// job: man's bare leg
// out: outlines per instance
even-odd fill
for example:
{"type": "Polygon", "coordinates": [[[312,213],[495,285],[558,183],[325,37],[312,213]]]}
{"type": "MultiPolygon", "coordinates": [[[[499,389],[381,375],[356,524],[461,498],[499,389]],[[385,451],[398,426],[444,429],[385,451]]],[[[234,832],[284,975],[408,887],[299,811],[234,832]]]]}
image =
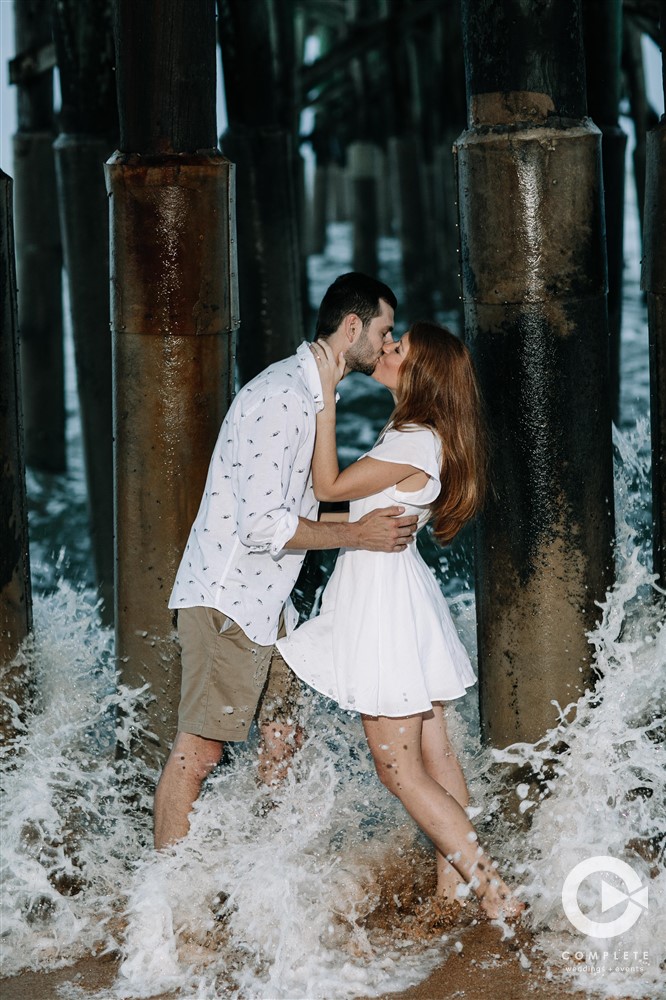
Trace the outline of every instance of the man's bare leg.
{"type": "MultiPolygon", "coordinates": [[[[301,689],[300,682],[276,648],[272,656],[266,685],[258,718],[258,723],[261,740],[260,744],[258,774],[260,780],[268,787],[279,785],[284,779],[295,753],[301,749],[305,734],[304,729],[298,723],[301,689]]],[[[285,630],[281,627],[279,635],[283,635],[285,630]]]]}
{"type": "Polygon", "coordinates": [[[293,757],[302,746],[304,735],[303,728],[291,722],[282,722],[278,720],[260,722],[261,743],[260,747],[258,772],[260,780],[269,787],[279,785],[284,779],[293,757]]]}
{"type": "Polygon", "coordinates": [[[169,846],[186,836],[189,830],[189,815],[199,795],[203,782],[220,760],[223,748],[222,742],[186,733],[178,732],[156,790],[154,808],[154,841],[157,851],[169,846]]]}

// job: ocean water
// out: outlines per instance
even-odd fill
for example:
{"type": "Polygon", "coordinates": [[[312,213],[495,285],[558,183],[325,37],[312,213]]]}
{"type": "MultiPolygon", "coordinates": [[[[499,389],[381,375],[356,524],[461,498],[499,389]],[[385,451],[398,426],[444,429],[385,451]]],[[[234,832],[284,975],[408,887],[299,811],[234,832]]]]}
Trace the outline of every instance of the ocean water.
{"type": "MultiPolygon", "coordinates": [[[[114,743],[128,744],[130,726],[141,726],[142,691],[130,691],[116,683],[110,632],[100,626],[92,590],[79,426],[69,357],[70,469],[63,477],[29,475],[35,634],[22,652],[37,693],[14,747],[3,749],[2,909],[1,934],[3,975],[67,965],[80,957],[118,950],[123,957],[114,986],[97,994],[98,999],[148,997],[169,989],[180,997],[336,1000],[397,990],[421,979],[453,949],[464,951],[464,932],[432,935],[419,933],[418,906],[432,888],[433,866],[424,839],[375,776],[358,719],[314,693],[306,696],[306,741],[283,788],[269,801],[256,783],[256,740],[237,750],[206,784],[185,843],[157,857],[151,847],[151,792],[156,775],[132,757],[116,760],[114,743]]],[[[601,619],[590,640],[601,676],[596,689],[576,706],[561,706],[561,723],[536,745],[517,745],[498,753],[480,745],[475,691],[449,709],[449,724],[470,786],[476,823],[488,849],[531,906],[526,920],[550,971],[600,995],[654,998],[663,994],[666,929],[663,726],[666,649],[664,614],[650,571],[649,408],[646,313],[638,285],[637,230],[628,189],[621,426],[615,432],[617,535],[617,583],[600,609],[601,619]],[[561,908],[562,883],[575,864],[598,854],[628,861],[649,891],[648,911],[615,939],[596,939],[574,929],[561,908]],[[504,763],[520,767],[525,780],[507,790],[504,763]],[[512,795],[522,824],[504,807],[512,795]]],[[[354,375],[343,383],[340,424],[343,461],[351,460],[372,444],[390,409],[389,394],[370,381],[354,375]]],[[[437,573],[470,654],[475,657],[474,605],[469,537],[444,554],[425,539],[424,552],[437,573]]],[[[349,227],[332,225],[327,256],[310,260],[313,301],[349,262],[349,227]]],[[[309,562],[299,587],[303,614],[309,613],[333,563],[329,558],[309,562]]],[[[382,241],[383,277],[397,285],[399,257],[394,239],[382,241]]],[[[582,908],[593,915],[599,886],[590,878],[582,908]]],[[[535,957],[517,949],[516,960],[526,967],[535,957]]],[[[77,997],[82,992],[71,985],[62,996],[77,997]]]]}

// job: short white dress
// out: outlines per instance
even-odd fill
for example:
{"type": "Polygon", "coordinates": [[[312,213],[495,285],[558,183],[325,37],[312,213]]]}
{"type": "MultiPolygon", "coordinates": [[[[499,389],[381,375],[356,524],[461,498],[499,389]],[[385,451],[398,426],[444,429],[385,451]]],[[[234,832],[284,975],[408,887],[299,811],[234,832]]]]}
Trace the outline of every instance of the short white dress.
{"type": "MultiPolygon", "coordinates": [[[[476,680],[470,661],[453,623],[450,611],[434,576],[413,542],[402,552],[390,553],[342,549],[322,597],[320,613],[277,642],[280,652],[297,676],[321,693],[335,700],[342,708],[373,716],[399,717],[428,711],[434,701],[447,701],[461,697],[476,680]]],[[[438,497],[441,447],[437,435],[429,428],[415,427],[399,431],[389,428],[367,455],[377,460],[414,466],[428,473],[429,481],[420,491],[405,493],[394,487],[350,503],[350,520],[354,522],[373,509],[401,504],[407,513],[419,514],[419,529],[429,519],[429,505],[438,497]]]]}

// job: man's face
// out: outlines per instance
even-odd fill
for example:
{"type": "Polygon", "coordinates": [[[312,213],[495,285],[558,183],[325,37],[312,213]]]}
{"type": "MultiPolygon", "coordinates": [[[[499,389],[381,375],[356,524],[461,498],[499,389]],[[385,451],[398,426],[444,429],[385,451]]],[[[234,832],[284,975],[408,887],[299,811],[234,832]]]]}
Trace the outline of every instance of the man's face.
{"type": "Polygon", "coordinates": [[[359,336],[354,343],[345,353],[345,360],[347,368],[351,371],[355,371],[368,375],[372,375],[386,345],[393,345],[392,333],[394,324],[394,310],[385,300],[380,299],[380,313],[361,329],[359,336]]]}

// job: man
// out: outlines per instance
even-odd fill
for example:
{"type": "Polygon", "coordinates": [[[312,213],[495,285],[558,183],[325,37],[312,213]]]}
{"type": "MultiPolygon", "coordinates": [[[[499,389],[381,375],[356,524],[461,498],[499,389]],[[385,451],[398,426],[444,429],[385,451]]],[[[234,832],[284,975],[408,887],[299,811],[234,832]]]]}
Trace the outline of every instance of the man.
{"type": "MultiPolygon", "coordinates": [[[[238,392],[225,418],[211,459],[204,493],[176,578],[169,606],[178,611],[178,628],[182,651],[182,687],[176,739],[157,788],[155,800],[155,846],[160,849],[187,835],[190,812],[205,778],[219,761],[225,741],[244,741],[261,704],[259,723],[262,740],[261,777],[269,785],[285,767],[299,741],[299,729],[288,717],[297,681],[273,649],[283,614],[288,630],[295,624],[296,614],[289,598],[307,550],[344,547],[399,552],[412,540],[417,518],[400,516],[401,506],[373,511],[355,523],[317,521],[318,506],[312,488],[310,469],[314,445],[317,412],[323,405],[316,360],[305,342],[294,355],[269,367],[238,392]]],[[[327,340],[336,356],[344,351],[346,370],[371,374],[384,348],[391,344],[396,297],[385,284],[354,271],[339,277],[327,290],[318,313],[316,337],[327,340]]]]}

